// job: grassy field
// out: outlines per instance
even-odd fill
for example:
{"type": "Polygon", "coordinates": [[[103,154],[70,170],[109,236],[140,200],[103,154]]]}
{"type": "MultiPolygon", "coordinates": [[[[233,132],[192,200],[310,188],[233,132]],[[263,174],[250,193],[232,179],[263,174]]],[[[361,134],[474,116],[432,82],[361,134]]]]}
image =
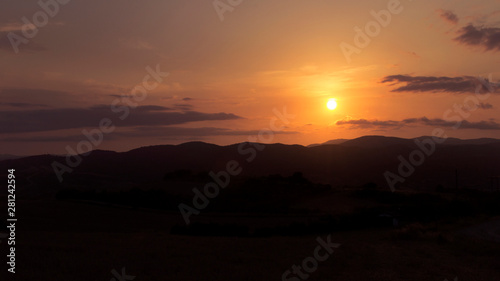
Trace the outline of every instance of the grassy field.
{"type": "MultiPolygon", "coordinates": [[[[438,281],[449,280],[500,280],[500,244],[478,239],[458,233],[460,229],[489,218],[473,218],[442,226],[434,224],[414,224],[401,228],[389,228],[348,231],[301,236],[241,237],[212,237],[171,235],[168,229],[178,221],[178,214],[145,211],[58,201],[19,201],[19,228],[17,232],[17,262],[15,279],[0,278],[2,280],[110,280],[114,277],[111,271],[115,268],[119,273],[124,266],[128,275],[136,276],[134,280],[282,280],[282,274],[295,264],[300,265],[306,257],[312,256],[317,243],[316,238],[331,235],[333,242],[342,244],[326,261],[320,262],[316,270],[310,274],[308,280],[434,280],[438,281]]],[[[0,276],[11,277],[3,269],[0,276]]],[[[7,251],[2,242],[2,253],[7,251]]]]}

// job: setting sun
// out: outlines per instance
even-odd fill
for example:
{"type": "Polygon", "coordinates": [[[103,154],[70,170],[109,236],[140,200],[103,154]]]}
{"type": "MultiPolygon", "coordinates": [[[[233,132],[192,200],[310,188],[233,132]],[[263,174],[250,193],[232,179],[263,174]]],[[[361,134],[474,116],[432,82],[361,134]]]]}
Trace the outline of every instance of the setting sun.
{"type": "Polygon", "coordinates": [[[336,109],[337,105],[337,104],[336,100],[332,98],[333,99],[329,99],[327,103],[327,108],[331,110],[332,110],[336,109]]]}

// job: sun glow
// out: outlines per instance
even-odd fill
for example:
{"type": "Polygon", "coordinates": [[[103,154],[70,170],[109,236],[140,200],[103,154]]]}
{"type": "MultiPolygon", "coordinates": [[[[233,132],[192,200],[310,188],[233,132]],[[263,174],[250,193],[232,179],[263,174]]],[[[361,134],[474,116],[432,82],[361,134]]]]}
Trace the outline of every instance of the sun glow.
{"type": "Polygon", "coordinates": [[[336,100],[332,98],[333,99],[329,99],[327,103],[327,107],[329,110],[333,110],[336,109],[337,105],[337,104],[336,100]]]}

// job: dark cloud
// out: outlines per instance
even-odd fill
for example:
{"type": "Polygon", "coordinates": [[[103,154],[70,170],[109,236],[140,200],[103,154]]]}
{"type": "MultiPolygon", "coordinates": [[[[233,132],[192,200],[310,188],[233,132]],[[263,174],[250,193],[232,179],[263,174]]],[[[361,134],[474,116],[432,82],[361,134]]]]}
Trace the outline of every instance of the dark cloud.
{"type": "Polygon", "coordinates": [[[390,91],[395,92],[438,92],[461,93],[474,93],[479,86],[479,93],[483,93],[487,91],[497,92],[494,86],[497,84],[491,83],[486,79],[482,79],[470,76],[452,77],[422,76],[396,75],[383,77],[382,83],[392,83],[389,85],[395,85],[405,83],[405,84],[390,91]]]}
{"type": "MultiPolygon", "coordinates": [[[[496,122],[492,121],[488,121],[470,122],[465,120],[461,123],[460,128],[466,129],[470,129],[489,130],[500,130],[500,124],[496,122]]],[[[455,125],[447,125],[451,127],[455,125]]],[[[456,122],[451,122],[454,123],[456,122]]]]}
{"type": "Polygon", "coordinates": [[[187,97],[182,99],[184,101],[190,101],[194,99],[187,97]]]}
{"type": "Polygon", "coordinates": [[[480,102],[482,103],[476,104],[474,106],[466,105],[468,106],[463,106],[462,108],[467,111],[473,111],[477,109],[481,109],[485,110],[492,109],[493,107],[493,105],[489,103],[484,103],[480,102]]]}
{"type": "Polygon", "coordinates": [[[489,103],[480,103],[479,105],[478,103],[478,108],[483,109],[492,109],[493,107],[493,105],[489,103]]]}
{"type": "Polygon", "coordinates": [[[449,10],[445,10],[439,9],[438,12],[441,18],[448,22],[453,24],[457,24],[459,21],[459,19],[457,15],[451,11],[449,10]]]}
{"type": "Polygon", "coordinates": [[[442,119],[437,118],[433,119],[430,119],[426,117],[422,117],[420,118],[410,118],[399,121],[387,120],[382,121],[376,120],[368,120],[364,119],[352,120],[341,120],[336,122],[336,125],[351,125],[357,128],[400,128],[405,126],[414,124],[419,125],[438,127],[453,127],[463,129],[493,130],[500,130],[500,124],[495,122],[491,120],[487,121],[471,122],[464,120],[458,125],[456,121],[449,121],[442,119]]]}
{"type": "Polygon", "coordinates": [[[181,124],[190,122],[214,120],[232,120],[243,118],[230,113],[205,113],[193,111],[174,112],[169,108],[158,106],[140,106],[134,109],[118,104],[113,112],[110,106],[102,105],[88,108],[67,108],[40,110],[8,111],[0,111],[0,126],[2,129],[1,133],[9,133],[32,132],[59,130],[76,128],[97,127],[103,118],[108,118],[112,120],[115,125],[124,127],[143,126],[161,126],[181,124]],[[126,116],[125,110],[130,110],[130,114],[126,116]]]}
{"type": "Polygon", "coordinates": [[[481,47],[488,51],[500,51],[500,28],[490,27],[476,26],[469,24],[458,31],[459,36],[453,39],[461,44],[470,46],[481,47]]]}

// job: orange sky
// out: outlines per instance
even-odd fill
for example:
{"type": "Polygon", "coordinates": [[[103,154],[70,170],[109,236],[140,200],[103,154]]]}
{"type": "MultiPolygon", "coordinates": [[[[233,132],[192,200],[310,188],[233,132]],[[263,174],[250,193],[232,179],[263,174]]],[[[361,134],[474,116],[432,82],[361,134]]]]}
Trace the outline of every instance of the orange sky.
{"type": "MultiPolygon", "coordinates": [[[[0,10],[0,92],[1,152],[22,155],[44,153],[66,153],[65,147],[86,139],[81,130],[98,129],[100,119],[109,117],[118,128],[113,132],[105,134],[103,141],[94,149],[127,150],[140,146],[159,144],[174,144],[195,140],[224,144],[246,141],[268,126],[275,108],[296,115],[282,132],[276,132],[272,142],[311,144],[339,138],[352,138],[372,134],[405,137],[429,136],[434,128],[443,127],[449,136],[465,138],[500,137],[500,121],[498,115],[500,85],[485,99],[474,99],[475,76],[489,77],[492,82],[500,81],[500,3],[496,1],[308,1],[290,0],[244,1],[232,8],[226,0],[220,0],[218,8],[231,7],[226,12],[217,11],[213,1],[123,1],[73,0],[65,4],[58,4],[58,9],[27,43],[19,43],[19,53],[12,45],[12,34],[23,37],[23,16],[33,22],[33,15],[43,10],[36,1],[10,2],[8,8],[0,10]],[[170,74],[142,100],[124,121],[110,107],[114,100],[130,99],[131,91],[148,74],[146,67],[157,68],[170,74]],[[355,46],[356,26],[363,30],[375,20],[371,11],[392,15],[368,43],[347,59],[340,44],[355,46]],[[446,111],[462,105],[467,100],[478,108],[469,112],[458,129],[452,128],[453,122],[444,117],[446,111]],[[337,99],[338,107],[332,112],[325,107],[329,98],[337,99]],[[388,6],[400,12],[393,14],[388,6]]],[[[487,90],[480,87],[479,97],[487,97],[487,90]]]]}

